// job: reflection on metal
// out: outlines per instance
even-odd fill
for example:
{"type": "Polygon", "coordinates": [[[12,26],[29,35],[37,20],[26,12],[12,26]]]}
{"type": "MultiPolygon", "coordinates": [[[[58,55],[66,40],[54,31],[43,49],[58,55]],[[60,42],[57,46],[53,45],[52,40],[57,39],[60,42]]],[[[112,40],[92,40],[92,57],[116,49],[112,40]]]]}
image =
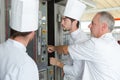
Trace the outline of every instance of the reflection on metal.
{"type": "Polygon", "coordinates": [[[47,3],[46,1],[44,5],[41,1],[40,6],[39,10],[40,8],[39,13],[39,22],[38,37],[38,41],[37,39],[38,43],[38,48],[37,61],[39,72],[40,80],[49,80],[47,76],[48,71],[47,73],[48,69],[48,57],[47,53],[48,55],[47,50],[47,18],[46,20],[47,16],[47,3]]]}
{"type": "Polygon", "coordinates": [[[5,8],[5,4],[6,6],[5,1],[6,0],[0,0],[0,43],[4,42],[5,40],[5,12],[7,8],[5,8]]]}
{"type": "MultiPolygon", "coordinates": [[[[61,26],[61,20],[64,9],[64,6],[57,4],[55,4],[55,45],[63,45],[63,30],[61,26]]],[[[61,74],[62,74],[61,71],[62,73],[62,69],[57,67],[55,67],[55,80],[64,80],[61,78],[63,78],[61,74]]],[[[55,57],[61,60],[61,57],[63,56],[56,54],[58,53],[55,53],[55,57]]]]}
{"type": "Polygon", "coordinates": [[[48,80],[54,80],[54,76],[53,78],[54,72],[54,67],[53,66],[49,66],[48,69],[47,74],[48,72],[48,80]]]}

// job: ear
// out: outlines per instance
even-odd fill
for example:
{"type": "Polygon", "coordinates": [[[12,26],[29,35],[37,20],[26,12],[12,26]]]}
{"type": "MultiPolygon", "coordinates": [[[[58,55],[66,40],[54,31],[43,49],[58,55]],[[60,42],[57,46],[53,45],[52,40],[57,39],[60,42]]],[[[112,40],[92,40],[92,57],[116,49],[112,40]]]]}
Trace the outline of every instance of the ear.
{"type": "Polygon", "coordinates": [[[106,22],[102,23],[102,31],[106,31],[107,27],[108,28],[106,23],[104,23],[106,22]]]}
{"type": "Polygon", "coordinates": [[[30,39],[34,39],[33,38],[35,34],[35,32],[33,30],[29,35],[30,39]]]}
{"type": "Polygon", "coordinates": [[[77,26],[77,22],[79,21],[76,20],[74,21],[73,22],[73,26],[77,26]]]}
{"type": "Polygon", "coordinates": [[[77,24],[77,20],[73,21],[74,24],[76,25],[77,24]]]}
{"type": "Polygon", "coordinates": [[[34,38],[35,32],[36,31],[32,31],[31,33],[34,38]]]}

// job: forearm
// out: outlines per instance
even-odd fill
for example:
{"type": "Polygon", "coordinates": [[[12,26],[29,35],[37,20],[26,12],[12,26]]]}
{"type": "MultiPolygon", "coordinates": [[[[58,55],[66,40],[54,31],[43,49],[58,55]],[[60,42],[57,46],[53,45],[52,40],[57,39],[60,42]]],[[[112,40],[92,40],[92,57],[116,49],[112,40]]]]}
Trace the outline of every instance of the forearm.
{"type": "Polygon", "coordinates": [[[61,45],[59,46],[55,46],[55,51],[56,51],[60,54],[64,53],[62,54],[68,54],[68,46],[66,45],[61,45]]]}
{"type": "Polygon", "coordinates": [[[63,69],[64,64],[63,63],[59,61],[60,62],[57,62],[56,66],[63,69]]]}

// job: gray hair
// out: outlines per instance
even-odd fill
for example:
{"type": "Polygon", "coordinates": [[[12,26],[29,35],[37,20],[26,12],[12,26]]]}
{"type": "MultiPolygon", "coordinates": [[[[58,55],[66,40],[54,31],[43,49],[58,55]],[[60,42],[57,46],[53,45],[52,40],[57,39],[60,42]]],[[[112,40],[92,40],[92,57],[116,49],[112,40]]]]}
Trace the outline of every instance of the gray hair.
{"type": "Polygon", "coordinates": [[[110,13],[104,11],[96,13],[99,14],[101,16],[100,19],[101,22],[106,22],[110,31],[110,33],[113,29],[115,21],[114,22],[114,18],[110,13]]]}

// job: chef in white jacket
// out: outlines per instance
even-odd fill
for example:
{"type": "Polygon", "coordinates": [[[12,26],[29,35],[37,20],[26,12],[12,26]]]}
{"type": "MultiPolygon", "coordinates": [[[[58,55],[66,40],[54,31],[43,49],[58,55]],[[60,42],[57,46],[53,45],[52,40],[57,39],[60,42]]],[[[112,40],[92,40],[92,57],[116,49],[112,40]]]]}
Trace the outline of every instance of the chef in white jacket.
{"type": "Polygon", "coordinates": [[[69,46],[64,46],[63,50],[64,54],[68,54],[69,51],[70,56],[71,54],[72,59],[77,60],[85,60],[85,61],[88,66],[90,73],[91,78],[87,79],[90,80],[120,80],[120,63],[117,61],[120,61],[120,46],[112,35],[111,31],[113,30],[114,24],[114,19],[112,15],[107,12],[103,12],[105,11],[101,12],[98,12],[94,17],[90,25],[89,26],[91,33],[92,36],[91,39],[80,44],[73,45],[69,46]]]}
{"type": "Polygon", "coordinates": [[[39,1],[37,0],[11,0],[11,12],[10,23],[10,27],[13,32],[13,33],[9,39],[5,42],[1,44],[0,45],[0,80],[39,80],[38,69],[36,64],[32,58],[30,57],[26,51],[26,47],[31,40],[33,39],[35,32],[38,28],[38,15],[39,1]]]}
{"type": "MultiPolygon", "coordinates": [[[[69,31],[70,35],[69,43],[71,44],[75,44],[86,41],[88,38],[86,34],[79,28],[80,17],[81,17],[86,7],[86,5],[77,0],[68,0],[67,4],[66,5],[64,13],[61,24],[62,24],[62,26],[65,30],[69,31]]],[[[84,66],[85,64],[83,59],[83,61],[81,60],[75,60],[73,61],[69,55],[65,55],[65,57],[68,59],[64,59],[69,61],[66,62],[65,60],[65,63],[63,63],[58,60],[54,58],[52,58],[50,59],[50,63],[53,65],[55,65],[63,69],[64,73],[64,80],[82,80],[84,70],[84,66]]],[[[54,50],[50,48],[54,48],[54,46],[53,46],[49,46],[48,49],[49,53],[51,51],[52,53],[54,50]]],[[[59,51],[57,50],[55,51],[58,51],[58,53],[63,53],[61,52],[60,52],[60,48],[59,51]]],[[[55,46],[55,47],[59,47],[58,46],[55,46]]],[[[61,47],[63,46],[59,46],[60,47],[61,47]]]]}

